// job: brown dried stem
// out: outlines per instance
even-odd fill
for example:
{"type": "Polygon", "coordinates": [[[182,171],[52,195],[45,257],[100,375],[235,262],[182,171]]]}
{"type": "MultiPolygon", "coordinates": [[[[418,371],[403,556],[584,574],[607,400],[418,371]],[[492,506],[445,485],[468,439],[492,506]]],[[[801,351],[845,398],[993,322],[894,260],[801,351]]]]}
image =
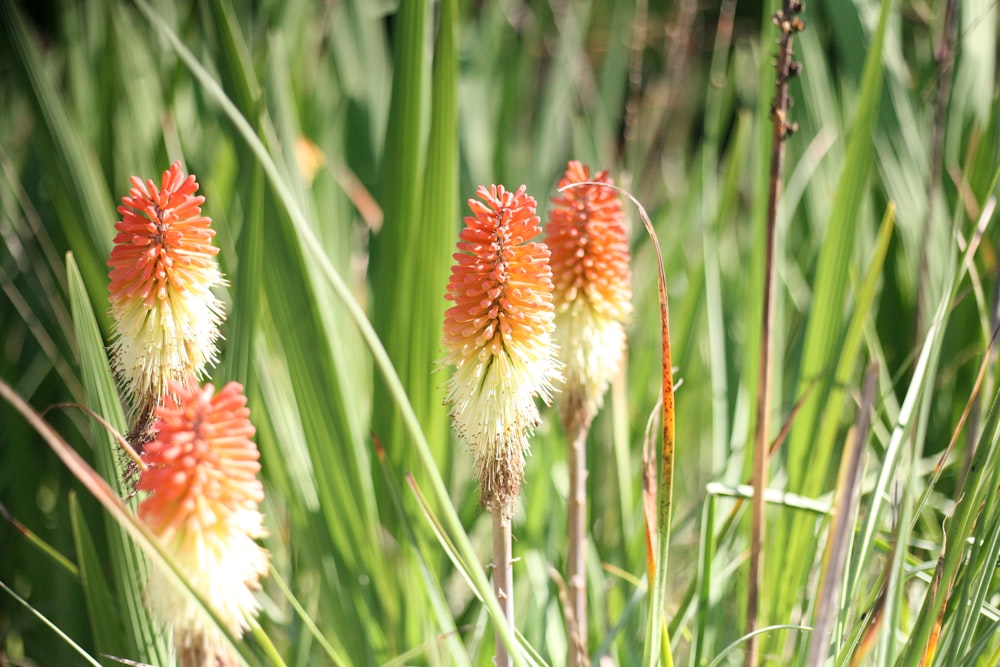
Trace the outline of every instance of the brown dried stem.
{"type": "Polygon", "coordinates": [[[589,664],[587,641],[587,593],[585,559],[587,532],[587,507],[586,484],[587,474],[585,445],[589,429],[590,419],[580,419],[582,411],[571,408],[567,411],[570,416],[563,420],[569,441],[568,457],[569,477],[568,508],[568,527],[569,539],[567,563],[568,603],[570,611],[566,618],[573,618],[575,627],[571,628],[567,662],[568,667],[583,667],[589,664]]]}
{"type": "Polygon", "coordinates": [[[776,61],[775,96],[772,104],[771,119],[773,124],[769,190],[766,227],[765,272],[765,288],[762,319],[762,331],[757,392],[758,396],[752,470],[753,493],[751,515],[750,568],[747,607],[747,633],[751,635],[747,644],[746,665],[751,666],[758,664],[759,635],[753,633],[758,627],[759,604],[762,583],[765,506],[764,491],[767,485],[768,437],[771,406],[771,359],[773,355],[773,340],[775,283],[774,260],[776,241],[776,216],[781,189],[785,141],[798,127],[787,118],[792,101],[788,89],[789,80],[798,74],[801,65],[793,61],[793,37],[805,27],[798,15],[804,8],[801,0],[783,0],[782,7],[774,16],[773,21],[780,31],[779,46],[776,61]]]}

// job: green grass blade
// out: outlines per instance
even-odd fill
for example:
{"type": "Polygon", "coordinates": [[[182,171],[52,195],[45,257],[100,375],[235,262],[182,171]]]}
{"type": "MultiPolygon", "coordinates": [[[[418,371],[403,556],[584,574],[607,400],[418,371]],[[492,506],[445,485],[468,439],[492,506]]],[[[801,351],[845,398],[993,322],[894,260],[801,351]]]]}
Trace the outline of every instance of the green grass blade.
{"type": "Polygon", "coordinates": [[[410,298],[416,309],[412,314],[409,343],[398,338],[404,327],[393,327],[397,345],[408,346],[405,383],[424,432],[437,457],[439,468],[447,478],[451,454],[448,412],[444,404],[445,374],[433,374],[441,351],[441,328],[447,303],[443,297],[449,274],[450,258],[459,222],[459,159],[457,102],[458,74],[458,4],[456,0],[444,0],[439,8],[441,12],[434,54],[432,77],[431,121],[422,198],[420,230],[413,247],[408,249],[404,265],[410,298]]]}
{"type": "MultiPolygon", "coordinates": [[[[440,331],[447,266],[457,221],[454,211],[457,194],[457,148],[455,98],[457,71],[454,9],[443,15],[434,56],[433,86],[427,85],[430,26],[427,0],[416,0],[401,4],[394,47],[392,90],[382,167],[381,201],[385,216],[383,227],[373,239],[370,273],[372,281],[372,321],[402,381],[436,459],[443,460],[450,439],[442,412],[441,378],[429,375],[440,352],[440,331]],[[434,117],[434,145],[428,145],[427,104],[429,98],[434,112],[445,114],[451,125],[443,125],[444,119],[434,117]]],[[[412,448],[407,445],[397,408],[389,398],[384,382],[377,380],[373,426],[395,468],[412,469],[416,463],[412,448]]]]}
{"type": "Polygon", "coordinates": [[[63,230],[73,247],[78,248],[82,264],[81,270],[90,293],[95,299],[103,293],[106,271],[102,261],[110,251],[113,232],[114,206],[105,184],[97,175],[101,173],[94,155],[72,121],[63,101],[50,76],[35,41],[30,34],[17,5],[3,2],[0,6],[0,21],[15,61],[31,90],[31,99],[41,120],[45,145],[56,157],[46,163],[50,167],[43,174],[50,182],[50,188],[63,230]]]}
{"type": "Polygon", "coordinates": [[[123,644],[117,612],[112,599],[113,595],[102,571],[102,564],[76,495],[75,492],[69,496],[70,505],[70,516],[80,573],[80,578],[87,607],[88,617],[93,633],[94,643],[98,653],[121,657],[126,657],[130,655],[123,644]]]}
{"type": "Polygon", "coordinates": [[[63,632],[57,625],[53,623],[5,584],[4,582],[0,581],[0,587],[8,594],[40,620],[64,641],[69,645],[89,664],[94,665],[94,667],[103,667],[95,659],[84,651],[79,645],[63,632]]]}
{"type": "MultiPolygon", "coordinates": [[[[115,587],[120,608],[121,622],[125,629],[122,639],[126,654],[151,664],[161,664],[167,660],[168,649],[161,635],[154,630],[155,626],[143,603],[141,588],[148,571],[143,554],[127,537],[118,524],[109,521],[107,529],[115,587]]],[[[126,432],[125,422],[115,385],[111,375],[105,350],[83,281],[72,254],[67,254],[67,273],[75,333],[80,357],[81,371],[89,407],[102,416],[120,433],[126,432]]],[[[128,492],[123,482],[124,473],[123,458],[119,453],[119,446],[114,437],[95,423],[92,430],[97,470],[122,496],[128,492]]]]}

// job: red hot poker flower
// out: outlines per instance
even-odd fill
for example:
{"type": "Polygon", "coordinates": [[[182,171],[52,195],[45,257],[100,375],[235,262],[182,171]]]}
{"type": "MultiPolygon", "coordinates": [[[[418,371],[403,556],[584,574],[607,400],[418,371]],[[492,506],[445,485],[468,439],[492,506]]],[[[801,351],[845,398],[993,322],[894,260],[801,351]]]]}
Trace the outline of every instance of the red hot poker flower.
{"type": "Polygon", "coordinates": [[[204,196],[195,196],[199,186],[194,175],[185,176],[178,161],[162,174],[159,188],[150,180],[131,179],[132,188],[117,211],[123,217],[115,226],[118,232],[108,264],[110,281],[109,292],[114,325],[114,339],[111,346],[113,368],[126,391],[139,407],[149,407],[159,402],[172,380],[181,381],[190,374],[201,376],[207,364],[216,362],[216,344],[224,307],[211,290],[224,284],[215,259],[218,249],[210,245],[214,233],[210,218],[200,215],[204,196]]]}
{"type": "MultiPolygon", "coordinates": [[[[595,185],[583,185],[566,189],[552,199],[553,206],[547,228],[547,243],[551,249],[556,315],[556,337],[566,377],[562,398],[563,421],[571,420],[587,426],[600,407],[609,382],[620,366],[625,348],[625,323],[631,312],[631,296],[628,241],[620,199],[614,189],[595,185]]],[[[605,170],[591,177],[589,168],[576,161],[571,161],[558,187],[589,181],[611,183],[605,170]]]]}
{"type": "MultiPolygon", "coordinates": [[[[263,518],[257,507],[263,498],[263,486],[256,478],[260,468],[258,447],[249,439],[255,434],[241,385],[232,381],[217,393],[211,383],[199,388],[192,376],[185,385],[173,381],[162,405],[157,407],[157,437],[145,447],[143,457],[148,467],[142,474],[137,489],[150,493],[139,506],[138,513],[180,565],[196,589],[200,591],[236,636],[246,630],[258,608],[254,595],[260,577],[267,572],[269,554],[254,541],[264,535],[263,518]]],[[[159,617],[173,628],[176,648],[182,665],[225,662],[229,652],[224,641],[202,609],[179,590],[165,574],[154,567],[150,574],[145,596],[159,617]]]]}
{"type": "Polygon", "coordinates": [[[534,198],[527,195],[523,186],[513,193],[496,184],[487,189],[481,185],[477,192],[480,201],[470,199],[468,203],[473,215],[466,217],[445,298],[455,303],[446,313],[444,324],[445,363],[457,366],[449,381],[447,399],[456,429],[472,451],[483,502],[493,509],[508,512],[519,492],[529,435],[540,422],[535,396],[549,402],[560,375],[553,342],[552,274],[549,265],[549,252],[544,244],[530,242],[541,233],[534,198]]]}

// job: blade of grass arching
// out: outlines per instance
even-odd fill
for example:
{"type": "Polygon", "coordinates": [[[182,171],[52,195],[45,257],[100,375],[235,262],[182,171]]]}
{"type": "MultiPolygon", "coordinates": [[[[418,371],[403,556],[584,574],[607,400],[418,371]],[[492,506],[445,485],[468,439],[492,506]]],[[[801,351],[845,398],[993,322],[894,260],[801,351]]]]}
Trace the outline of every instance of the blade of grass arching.
{"type": "MultiPolygon", "coordinates": [[[[375,331],[348,285],[321,248],[312,226],[307,220],[266,147],[216,82],[148,3],[143,0],[137,0],[137,7],[166,40],[199,82],[208,97],[219,105],[263,167],[270,183],[294,230],[301,240],[301,247],[321,277],[340,299],[372,354],[377,368],[388,387],[391,400],[396,403],[402,414],[403,423],[412,441],[420,463],[430,482],[434,499],[438,504],[451,538],[467,563],[472,585],[493,621],[502,624],[503,613],[492,594],[492,590],[448,493],[446,485],[437,471],[434,457],[407,397],[404,387],[375,331]]],[[[516,645],[516,638],[504,628],[504,641],[513,649],[516,645]]],[[[524,664],[521,652],[514,652],[515,664],[524,664]]]]}
{"type": "Polygon", "coordinates": [[[113,233],[114,208],[95,157],[75,127],[16,3],[1,3],[0,8],[0,24],[6,36],[5,42],[13,53],[13,59],[30,87],[31,96],[40,120],[39,125],[44,138],[40,152],[45,167],[42,171],[51,181],[47,191],[51,194],[64,234],[80,257],[81,270],[90,294],[95,300],[103,294],[106,273],[104,259],[110,251],[113,233]]]}
{"type": "Polygon", "coordinates": [[[79,564],[81,583],[96,650],[101,654],[124,657],[131,656],[122,640],[118,618],[112,599],[112,593],[102,571],[102,564],[75,492],[71,492],[69,496],[70,521],[73,533],[77,560],[79,564]]]}
{"type": "MultiPolygon", "coordinates": [[[[643,652],[643,663],[649,667],[655,667],[663,658],[663,664],[672,667],[673,661],[669,638],[666,634],[666,624],[663,614],[666,600],[667,570],[673,501],[674,447],[675,428],[674,385],[672,371],[668,297],[663,257],[655,230],[643,206],[629,192],[609,185],[630,199],[636,206],[653,245],[657,262],[657,278],[661,340],[661,443],[658,452],[655,533],[655,554],[648,564],[650,588],[646,635],[643,652]]],[[[647,535],[647,544],[652,543],[651,536],[647,535]]]]}
{"type": "MultiPolygon", "coordinates": [[[[187,580],[178,564],[163,548],[156,537],[151,531],[120,498],[117,492],[112,489],[100,474],[95,470],[26,402],[4,381],[0,379],[0,396],[12,406],[46,442],[70,472],[107,511],[116,526],[121,528],[123,541],[131,537],[132,543],[152,560],[155,567],[160,567],[172,579],[174,584],[191,596],[209,616],[220,634],[234,651],[250,664],[254,664],[247,647],[233,635],[230,629],[207,603],[203,595],[187,580]]],[[[168,664],[167,658],[156,658],[157,662],[150,663],[149,659],[140,657],[143,662],[157,665],[168,664]]],[[[150,622],[147,628],[151,633],[156,626],[150,622]]],[[[284,667],[284,663],[279,659],[274,664],[284,667]]],[[[144,577],[135,576],[136,581],[144,577]]]]}
{"type": "Polygon", "coordinates": [[[848,443],[843,453],[833,507],[833,519],[830,525],[820,576],[819,590],[813,616],[813,631],[810,635],[804,664],[810,667],[822,667],[827,661],[834,625],[841,618],[841,581],[845,571],[854,533],[853,529],[858,506],[860,481],[863,464],[863,453],[867,440],[877,384],[878,370],[877,365],[872,365],[866,373],[856,427],[848,434],[848,443]]]}
{"type": "MultiPolygon", "coordinates": [[[[141,587],[148,571],[146,562],[141,552],[127,537],[118,523],[108,522],[106,527],[115,587],[120,608],[120,621],[125,630],[122,639],[126,654],[151,664],[163,664],[169,654],[164,637],[154,631],[155,626],[143,603],[141,587]]],[[[126,431],[125,421],[114,382],[111,375],[105,350],[85,287],[72,253],[68,253],[66,262],[71,307],[83,381],[89,407],[107,420],[118,433],[126,431]]],[[[120,495],[129,493],[123,480],[125,472],[117,441],[95,422],[92,433],[97,468],[105,480],[114,485],[120,495]]]]}
{"type": "Polygon", "coordinates": [[[64,633],[60,628],[22,598],[2,581],[0,581],[0,588],[28,610],[44,624],[77,652],[87,663],[96,667],[102,667],[100,663],[82,649],[77,643],[64,633]]]}
{"type": "MultiPolygon", "coordinates": [[[[833,437],[821,442],[816,440],[816,430],[825,412],[840,413],[842,402],[830,403],[830,389],[834,380],[830,371],[840,352],[843,310],[848,286],[847,272],[851,265],[859,216],[873,162],[873,137],[883,83],[882,52],[893,0],[883,0],[878,26],[868,46],[858,104],[848,136],[845,160],[838,184],[826,238],[820,250],[810,313],[804,337],[802,359],[797,387],[799,394],[818,376],[821,383],[805,403],[791,431],[787,452],[788,490],[810,496],[816,496],[826,483],[835,443],[833,437]]],[[[772,602],[772,618],[787,618],[813,560],[814,542],[811,523],[802,517],[792,517],[778,525],[776,544],[786,544],[787,548],[778,550],[769,576],[787,583],[778,588],[772,602]]]]}
{"type": "MultiPolygon", "coordinates": [[[[410,334],[415,328],[431,326],[436,334],[440,321],[431,322],[421,315],[429,295],[415,291],[415,274],[437,264],[442,250],[436,247],[432,258],[421,258],[415,252],[427,221],[421,219],[424,142],[426,135],[427,60],[430,26],[427,0],[414,0],[401,4],[396,19],[396,38],[393,47],[393,79],[385,147],[382,159],[380,200],[384,213],[383,229],[372,239],[370,270],[372,281],[372,321],[413,403],[422,426],[428,417],[419,411],[415,396],[426,393],[428,366],[422,367],[416,379],[412,376],[410,334]]],[[[373,422],[391,460],[402,469],[413,468],[412,450],[402,441],[402,431],[397,409],[388,398],[387,388],[381,380],[376,380],[373,422]]],[[[455,221],[432,221],[451,229],[455,221]]],[[[429,440],[433,448],[443,447],[444,442],[429,440]]],[[[443,282],[434,287],[433,295],[443,289],[443,282]]]]}
{"type": "MultiPolygon", "coordinates": [[[[748,634],[741,637],[724,648],[713,660],[708,667],[721,667],[724,663],[724,658],[733,651],[738,649],[752,637],[748,634]]],[[[809,632],[813,629],[809,626],[790,624],[778,624],[759,628],[750,634],[756,635],[775,633],[780,630],[788,630],[805,632],[809,632]]]]}

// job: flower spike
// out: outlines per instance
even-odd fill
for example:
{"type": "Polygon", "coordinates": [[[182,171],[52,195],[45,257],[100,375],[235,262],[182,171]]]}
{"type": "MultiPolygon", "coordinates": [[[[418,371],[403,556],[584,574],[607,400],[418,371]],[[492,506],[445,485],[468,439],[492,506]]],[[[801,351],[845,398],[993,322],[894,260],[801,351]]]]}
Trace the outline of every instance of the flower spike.
{"type": "Polygon", "coordinates": [[[113,369],[136,410],[148,412],[161,401],[171,381],[183,381],[188,375],[203,376],[206,366],[217,361],[216,343],[224,314],[223,306],[211,290],[225,284],[215,260],[218,249],[210,244],[215,232],[210,227],[211,219],[200,214],[204,197],[195,195],[199,187],[194,175],[186,176],[177,161],[162,176],[160,186],[132,177],[132,188],[118,208],[121,219],[115,226],[117,233],[109,262],[109,296],[114,324],[111,348],[113,369]]]}
{"type": "MultiPolygon", "coordinates": [[[[264,535],[263,518],[257,507],[263,498],[263,487],[256,474],[260,471],[258,447],[249,439],[255,434],[241,385],[232,381],[217,393],[211,383],[199,388],[191,376],[185,385],[172,381],[163,405],[157,407],[157,437],[145,447],[143,458],[148,466],[139,479],[138,490],[150,493],[139,506],[138,513],[180,565],[194,587],[202,593],[233,634],[242,635],[259,609],[253,593],[259,589],[259,578],[267,572],[269,554],[254,541],[264,535]]],[[[163,571],[152,569],[146,591],[147,601],[161,620],[173,628],[175,648],[181,665],[229,664],[231,652],[202,608],[176,587],[163,571]]]]}
{"type": "MultiPolygon", "coordinates": [[[[566,380],[563,390],[561,411],[564,424],[579,421],[580,426],[588,426],[603,402],[603,396],[624,355],[626,337],[624,324],[631,312],[631,297],[628,242],[620,200],[614,189],[596,185],[586,185],[568,188],[552,199],[553,207],[547,229],[547,241],[552,253],[551,263],[554,277],[555,335],[565,367],[566,380]]],[[[576,161],[571,161],[558,187],[588,181],[612,184],[606,170],[591,177],[589,168],[576,161]]]]}
{"type": "Polygon", "coordinates": [[[553,340],[552,272],[549,266],[549,251],[544,244],[530,241],[541,234],[535,199],[527,194],[523,185],[514,193],[494,184],[487,189],[481,185],[476,193],[481,201],[470,199],[468,203],[473,215],[466,217],[445,298],[455,303],[445,314],[444,329],[445,362],[457,368],[449,381],[446,402],[451,405],[451,415],[456,429],[473,454],[483,502],[492,510],[508,513],[519,493],[530,432],[541,422],[535,398],[550,402],[556,384],[561,378],[553,340]]]}

